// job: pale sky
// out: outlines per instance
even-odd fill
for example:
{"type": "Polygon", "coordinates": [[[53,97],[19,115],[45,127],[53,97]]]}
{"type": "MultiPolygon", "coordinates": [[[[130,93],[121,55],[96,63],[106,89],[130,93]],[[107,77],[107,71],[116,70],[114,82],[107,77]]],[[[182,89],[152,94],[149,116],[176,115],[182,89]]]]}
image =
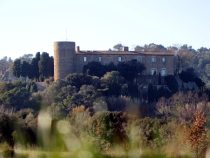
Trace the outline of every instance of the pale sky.
{"type": "Polygon", "coordinates": [[[103,49],[107,50],[117,43],[121,43],[131,48],[138,44],[141,45],[152,43],[161,44],[168,46],[176,44],[187,44],[192,46],[197,49],[202,46],[210,48],[210,0],[0,0],[0,58],[7,56],[14,58],[30,53],[34,54],[39,51],[41,52],[45,51],[53,55],[53,42],[66,40],[75,41],[81,48],[86,50],[103,49]]]}

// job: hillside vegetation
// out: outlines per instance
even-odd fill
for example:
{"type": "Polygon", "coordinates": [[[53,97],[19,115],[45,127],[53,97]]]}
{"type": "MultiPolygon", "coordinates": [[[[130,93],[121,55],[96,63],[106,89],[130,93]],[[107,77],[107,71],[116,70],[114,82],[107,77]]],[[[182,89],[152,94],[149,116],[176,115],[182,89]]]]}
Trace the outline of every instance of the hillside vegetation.
{"type": "Polygon", "coordinates": [[[184,46],[177,48],[165,48],[160,45],[148,45],[140,49],[155,49],[159,48],[166,50],[177,51],[179,56],[178,65],[175,75],[162,77],[158,75],[150,76],[144,76],[143,72],[145,69],[144,65],[134,60],[126,62],[122,62],[116,65],[112,64],[105,65],[95,62],[89,63],[83,67],[83,73],[77,74],[69,74],[64,80],[52,81],[53,72],[46,74],[45,63],[52,63],[52,58],[44,52],[42,59],[37,60],[39,53],[35,57],[29,56],[12,61],[7,59],[1,59],[8,63],[8,71],[12,71],[14,75],[10,82],[5,79],[0,85],[0,156],[5,157],[53,157],[58,158],[71,157],[78,158],[85,157],[89,158],[102,157],[112,158],[116,157],[165,158],[204,158],[208,155],[209,147],[209,133],[210,129],[209,112],[209,100],[210,98],[208,86],[208,64],[209,50],[203,48],[196,51],[190,47],[184,46]],[[36,65],[37,71],[37,76],[27,72],[30,70],[23,69],[23,64],[28,65],[29,69],[36,65]],[[46,80],[41,83],[36,81],[42,81],[46,80]]]}

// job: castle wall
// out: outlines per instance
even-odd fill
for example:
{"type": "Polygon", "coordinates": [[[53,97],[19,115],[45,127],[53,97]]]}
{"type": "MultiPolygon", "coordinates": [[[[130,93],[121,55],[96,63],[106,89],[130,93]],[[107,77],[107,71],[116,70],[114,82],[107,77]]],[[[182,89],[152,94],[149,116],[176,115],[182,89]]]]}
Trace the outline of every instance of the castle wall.
{"type": "Polygon", "coordinates": [[[112,63],[116,64],[120,62],[128,61],[135,59],[136,60],[144,64],[146,68],[145,74],[152,74],[155,69],[155,74],[163,73],[163,70],[164,71],[166,75],[172,75],[174,74],[175,64],[175,60],[174,62],[175,57],[173,54],[165,52],[143,52],[121,51],[80,51],[78,47],[78,52],[75,52],[75,42],[55,42],[54,45],[54,80],[63,79],[68,75],[68,74],[78,72],[76,73],[81,73],[83,70],[84,65],[88,64],[88,63],[93,61],[100,62],[103,64],[108,64],[112,62],[112,63]],[[120,57],[120,61],[119,60],[120,57]]]}
{"type": "Polygon", "coordinates": [[[99,62],[103,64],[108,64],[112,62],[112,63],[117,64],[118,62],[118,57],[121,57],[122,61],[128,61],[134,59],[135,59],[137,58],[133,55],[124,55],[102,54],[98,55],[100,54],[94,55],[96,54],[76,54],[76,60],[77,62],[75,66],[76,69],[74,70],[77,72],[82,72],[84,64],[85,65],[89,63],[87,62],[91,62],[94,61],[99,62]],[[87,61],[85,63],[84,61],[84,57],[87,57],[87,61]],[[101,57],[101,61],[99,61],[99,57],[101,57]]]}
{"type": "Polygon", "coordinates": [[[166,68],[167,74],[169,75],[173,75],[174,73],[174,66],[175,68],[174,61],[174,56],[170,56],[166,55],[166,56],[161,55],[161,56],[152,55],[148,55],[146,56],[145,57],[145,63],[144,63],[146,68],[146,72],[147,74],[151,74],[151,69],[155,68],[156,70],[157,68],[157,73],[160,73],[161,70],[165,68],[166,68]],[[152,62],[152,59],[150,58],[154,57],[156,58],[156,62],[152,62]],[[162,58],[165,58],[165,62],[162,61],[162,58]]]}
{"type": "Polygon", "coordinates": [[[67,74],[75,72],[74,71],[74,65],[75,47],[75,42],[55,42],[54,45],[54,80],[63,79],[65,78],[67,74]]]}
{"type": "Polygon", "coordinates": [[[173,75],[174,73],[174,56],[168,56],[158,55],[160,56],[152,55],[139,55],[134,54],[130,55],[126,54],[122,55],[114,54],[76,54],[75,59],[75,61],[78,61],[75,64],[75,72],[82,72],[84,65],[88,64],[88,62],[97,61],[95,62],[100,62],[103,64],[107,64],[112,62],[115,64],[116,64],[120,61],[118,61],[118,57],[121,57],[123,63],[123,61],[126,61],[132,60],[134,59],[144,64],[146,68],[146,74],[151,74],[151,69],[156,69],[159,74],[161,70],[165,68],[167,72],[168,75],[173,75]],[[156,61],[154,62],[151,61],[153,56],[156,58],[156,61]],[[162,61],[163,56],[165,58],[165,62],[162,61]],[[84,62],[84,57],[86,57],[86,62],[84,62]],[[101,57],[101,61],[99,61],[99,57],[101,57]]]}

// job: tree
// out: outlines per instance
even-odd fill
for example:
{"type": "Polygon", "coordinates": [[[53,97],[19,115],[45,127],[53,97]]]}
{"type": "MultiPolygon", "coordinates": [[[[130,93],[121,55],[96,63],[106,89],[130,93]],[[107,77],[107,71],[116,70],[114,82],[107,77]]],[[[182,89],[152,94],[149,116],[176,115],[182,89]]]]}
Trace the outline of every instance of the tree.
{"type": "Polygon", "coordinates": [[[199,53],[208,53],[210,50],[209,49],[205,47],[202,47],[197,50],[199,53]]]}
{"type": "Polygon", "coordinates": [[[144,48],[138,45],[136,46],[135,46],[134,50],[137,51],[144,51],[144,48]]]}
{"type": "Polygon", "coordinates": [[[141,63],[137,62],[137,60],[133,60],[125,62],[121,62],[117,65],[117,69],[122,76],[128,81],[132,81],[135,78],[137,78],[138,74],[143,74],[141,73],[145,70],[145,66],[141,63]]]}
{"type": "Polygon", "coordinates": [[[101,77],[102,76],[106,73],[106,66],[101,64],[102,63],[96,62],[91,62],[89,63],[83,67],[83,73],[88,75],[101,77]]]}
{"type": "Polygon", "coordinates": [[[82,106],[81,105],[85,107],[86,108],[91,108],[93,107],[93,103],[100,95],[95,88],[91,85],[83,85],[77,93],[72,94],[72,95],[67,97],[64,102],[64,105],[70,110],[78,106],[82,106]]]}
{"type": "Polygon", "coordinates": [[[197,76],[194,69],[193,68],[190,68],[186,69],[187,70],[181,72],[179,75],[180,79],[182,79],[182,81],[187,82],[193,82],[197,76]]]}
{"type": "Polygon", "coordinates": [[[150,45],[145,45],[144,48],[146,51],[166,51],[167,50],[163,45],[159,45],[152,43],[148,44],[150,45]]]}
{"type": "Polygon", "coordinates": [[[206,89],[206,91],[205,91],[208,96],[208,100],[210,100],[210,89],[206,89]]]}
{"type": "Polygon", "coordinates": [[[0,60],[0,82],[1,80],[6,81],[8,81],[12,79],[12,75],[10,74],[13,74],[12,70],[13,64],[13,60],[12,62],[11,58],[8,58],[7,56],[1,59],[0,60]]]}
{"type": "Polygon", "coordinates": [[[117,66],[112,62],[106,65],[106,72],[115,71],[117,71],[117,66]]]}
{"type": "Polygon", "coordinates": [[[49,66],[48,64],[49,68],[49,76],[54,76],[54,58],[51,56],[49,60],[49,64],[48,62],[49,66]]]}
{"type": "Polygon", "coordinates": [[[33,59],[31,54],[27,54],[22,57],[21,57],[18,59],[16,59],[13,65],[13,74],[17,77],[21,77],[19,76],[25,77],[29,77],[30,79],[34,79],[34,77],[37,81],[41,76],[42,78],[43,79],[54,75],[54,64],[53,57],[50,57],[48,53],[45,52],[40,55],[40,52],[37,52],[35,57],[33,59]]]}
{"type": "Polygon", "coordinates": [[[149,84],[148,87],[148,99],[149,103],[156,102],[158,98],[158,92],[157,87],[151,84],[149,84]]]}
{"type": "Polygon", "coordinates": [[[31,67],[33,71],[32,72],[32,78],[34,78],[38,80],[39,78],[39,65],[38,64],[40,60],[40,52],[37,52],[35,57],[32,59],[31,63],[31,67]]]}
{"type": "Polygon", "coordinates": [[[27,77],[32,78],[32,75],[33,69],[31,68],[31,64],[26,61],[22,61],[21,63],[21,59],[16,59],[13,65],[13,74],[17,77],[23,76],[21,77],[27,77]]]}
{"type": "Polygon", "coordinates": [[[1,85],[0,86],[1,91],[0,92],[0,104],[8,106],[11,106],[15,108],[15,109],[19,109],[27,107],[32,107],[34,104],[33,100],[31,98],[31,94],[36,91],[35,84],[28,83],[24,82],[17,82],[13,83],[5,83],[1,85]]]}
{"type": "Polygon", "coordinates": [[[48,105],[52,105],[53,103],[56,104],[63,104],[63,102],[66,98],[69,95],[73,95],[71,88],[73,89],[77,89],[76,88],[72,86],[70,87],[68,87],[68,85],[66,81],[60,80],[58,80],[54,82],[47,87],[41,94],[42,99],[44,103],[44,104],[48,105]]]}
{"type": "Polygon", "coordinates": [[[112,97],[107,97],[106,100],[108,111],[116,111],[114,112],[118,111],[121,112],[119,111],[124,111],[126,108],[126,106],[128,102],[125,97],[116,97],[110,96],[112,97]]]}
{"type": "Polygon", "coordinates": [[[157,88],[157,99],[162,98],[160,97],[164,97],[169,98],[171,95],[171,91],[167,88],[162,86],[162,88],[161,86],[158,90],[157,88]]]}
{"type": "Polygon", "coordinates": [[[116,65],[115,65],[112,63],[110,63],[106,65],[102,65],[101,63],[97,62],[91,62],[84,66],[83,69],[83,73],[88,75],[101,77],[102,76],[106,73],[112,71],[116,71],[120,72],[120,73],[127,81],[131,81],[135,78],[145,70],[145,66],[141,63],[136,60],[130,60],[132,61],[121,62],[116,65]]]}
{"type": "Polygon", "coordinates": [[[125,82],[124,78],[121,76],[119,72],[115,71],[110,71],[112,72],[107,72],[101,79],[102,83],[105,88],[107,88],[106,95],[110,96],[114,95],[115,96],[119,96],[121,94],[121,90],[122,86],[125,82]]]}
{"type": "Polygon", "coordinates": [[[8,144],[13,150],[15,143],[15,139],[14,141],[13,135],[12,135],[15,129],[15,123],[16,121],[14,117],[13,116],[9,116],[5,114],[1,113],[0,114],[0,140],[1,144],[3,142],[9,143],[8,144]]]}
{"type": "Polygon", "coordinates": [[[89,123],[90,129],[89,127],[90,133],[95,137],[99,139],[97,139],[98,141],[99,147],[101,147],[101,144],[107,143],[111,145],[117,143],[123,143],[126,139],[127,141],[127,137],[125,129],[123,125],[126,124],[127,120],[127,116],[124,113],[120,112],[97,112],[91,119],[91,123],[89,123]]]}
{"type": "Polygon", "coordinates": [[[165,75],[164,81],[165,79],[165,83],[172,92],[172,93],[176,93],[177,92],[179,87],[178,88],[178,83],[175,77],[176,76],[170,75],[166,76],[165,75]]]}
{"type": "Polygon", "coordinates": [[[25,55],[22,57],[18,59],[16,59],[13,65],[13,73],[16,77],[20,77],[20,76],[24,77],[28,77],[32,79],[39,79],[40,77],[43,79],[53,76],[54,72],[54,64],[53,57],[50,57],[48,53],[44,52],[40,55],[39,51],[33,59],[31,56],[31,54],[25,55]]]}
{"type": "Polygon", "coordinates": [[[48,53],[44,52],[43,52],[40,57],[40,59],[39,64],[38,62],[40,76],[42,79],[47,78],[51,76],[53,76],[53,63],[52,59],[49,55],[48,53]]]}
{"type": "Polygon", "coordinates": [[[156,109],[157,111],[160,115],[164,115],[164,117],[168,117],[168,119],[174,118],[172,119],[175,120],[176,120],[181,123],[186,124],[193,122],[195,112],[198,110],[203,110],[201,111],[205,112],[209,109],[207,108],[208,102],[207,97],[204,95],[199,95],[199,93],[187,92],[176,92],[172,97],[168,98],[169,99],[163,98],[159,99],[156,105],[156,109]]]}
{"type": "Polygon", "coordinates": [[[151,119],[153,118],[146,117],[146,118],[140,120],[136,120],[139,121],[139,132],[141,140],[140,139],[141,145],[141,146],[145,147],[149,147],[150,149],[154,149],[160,147],[164,145],[168,135],[169,135],[169,131],[166,129],[164,129],[165,124],[162,120],[155,118],[151,119]]]}
{"type": "Polygon", "coordinates": [[[198,76],[193,68],[190,68],[186,69],[187,70],[181,72],[179,75],[180,79],[184,82],[195,82],[195,83],[198,87],[199,88],[202,90],[204,89],[205,85],[205,84],[198,76]]]}
{"type": "Polygon", "coordinates": [[[33,56],[33,54],[24,54],[23,56],[19,58],[21,61],[22,63],[24,61],[28,63],[31,63],[33,56]]]}
{"type": "Polygon", "coordinates": [[[24,61],[23,61],[21,65],[21,76],[23,77],[27,77],[31,78],[31,74],[32,70],[31,72],[31,66],[28,62],[24,61]]]}
{"type": "Polygon", "coordinates": [[[114,49],[118,51],[122,51],[124,46],[120,43],[115,45],[114,44],[113,49],[114,49]]]}
{"type": "Polygon", "coordinates": [[[14,62],[13,66],[12,70],[13,68],[13,72],[14,76],[19,77],[21,76],[21,60],[20,59],[16,59],[14,62]]]}
{"type": "Polygon", "coordinates": [[[194,115],[194,119],[192,124],[190,128],[189,129],[188,139],[192,149],[195,152],[196,158],[205,158],[205,154],[207,149],[208,143],[207,133],[206,126],[206,118],[204,112],[200,111],[196,111],[194,115]]]}
{"type": "Polygon", "coordinates": [[[93,81],[93,77],[88,75],[82,74],[72,73],[74,74],[69,74],[65,79],[69,85],[70,84],[71,86],[75,86],[77,89],[78,91],[82,85],[90,85],[94,84],[93,81]]]}

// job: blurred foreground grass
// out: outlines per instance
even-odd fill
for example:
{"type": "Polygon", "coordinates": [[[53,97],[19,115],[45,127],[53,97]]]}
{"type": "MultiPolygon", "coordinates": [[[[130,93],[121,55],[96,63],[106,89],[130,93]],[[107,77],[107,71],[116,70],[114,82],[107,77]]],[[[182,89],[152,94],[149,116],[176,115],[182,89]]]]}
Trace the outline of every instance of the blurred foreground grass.
{"type": "MultiPolygon", "coordinates": [[[[85,109],[80,107],[80,108],[74,110],[70,117],[58,119],[56,119],[47,111],[41,111],[38,116],[37,121],[37,144],[31,145],[27,145],[28,142],[21,139],[24,139],[24,135],[21,131],[13,133],[15,140],[15,146],[12,148],[6,144],[0,144],[0,158],[195,158],[192,153],[183,142],[184,138],[184,130],[176,124],[168,124],[166,126],[158,120],[146,118],[142,120],[132,119],[129,120],[123,113],[115,113],[105,112],[97,113],[92,117],[85,109]],[[168,138],[171,133],[173,137],[168,138]]],[[[207,154],[206,158],[208,158],[207,154]]]]}
{"type": "MultiPolygon", "coordinates": [[[[81,151],[76,154],[73,154],[69,152],[55,152],[35,150],[21,150],[17,149],[16,151],[15,149],[15,153],[13,157],[14,158],[192,158],[191,156],[185,155],[177,157],[166,156],[166,154],[157,152],[151,151],[142,152],[141,154],[137,152],[124,153],[120,153],[117,151],[114,153],[108,153],[101,155],[93,155],[88,151],[81,151]]],[[[6,153],[1,151],[0,154],[0,158],[10,158],[11,156],[11,154],[10,153],[6,153]]],[[[206,157],[208,158],[208,156],[206,157]]]]}

